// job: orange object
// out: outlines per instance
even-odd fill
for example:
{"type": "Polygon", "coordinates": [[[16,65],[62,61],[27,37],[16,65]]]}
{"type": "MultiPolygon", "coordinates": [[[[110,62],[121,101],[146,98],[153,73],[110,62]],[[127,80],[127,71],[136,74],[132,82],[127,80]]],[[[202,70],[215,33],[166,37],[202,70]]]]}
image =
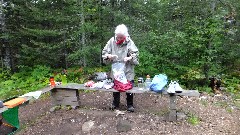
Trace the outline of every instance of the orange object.
{"type": "Polygon", "coordinates": [[[50,86],[54,87],[56,85],[55,82],[54,77],[50,77],[49,82],[50,80],[50,86]]]}
{"type": "Polygon", "coordinates": [[[27,100],[24,98],[15,98],[13,99],[3,103],[5,107],[6,105],[8,108],[12,108],[21,104],[25,102],[27,100]]]}

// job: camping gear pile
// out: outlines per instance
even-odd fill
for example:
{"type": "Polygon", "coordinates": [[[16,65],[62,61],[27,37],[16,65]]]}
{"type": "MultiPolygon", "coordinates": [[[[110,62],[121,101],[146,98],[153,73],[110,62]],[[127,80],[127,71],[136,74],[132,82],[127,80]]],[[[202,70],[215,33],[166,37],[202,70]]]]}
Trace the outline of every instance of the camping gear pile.
{"type": "Polygon", "coordinates": [[[85,88],[86,87],[95,88],[102,89],[100,88],[110,89],[112,88],[114,84],[111,78],[109,78],[106,72],[99,72],[95,73],[96,74],[90,76],[88,79],[88,81],[84,83],[85,88]]]}

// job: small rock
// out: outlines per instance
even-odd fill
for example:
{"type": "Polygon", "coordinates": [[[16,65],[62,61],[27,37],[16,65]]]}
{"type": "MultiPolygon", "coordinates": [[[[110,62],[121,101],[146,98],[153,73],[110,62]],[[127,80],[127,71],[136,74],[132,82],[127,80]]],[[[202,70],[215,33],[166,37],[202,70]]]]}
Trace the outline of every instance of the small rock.
{"type": "Polygon", "coordinates": [[[182,120],[186,119],[187,116],[183,113],[179,113],[178,111],[177,116],[177,120],[182,120]]]}
{"type": "Polygon", "coordinates": [[[73,119],[69,120],[73,123],[76,121],[73,119]]]}
{"type": "Polygon", "coordinates": [[[129,122],[126,120],[119,120],[117,124],[117,131],[120,132],[126,132],[131,130],[132,126],[131,126],[130,122],[129,122]]]}
{"type": "Polygon", "coordinates": [[[202,100],[206,100],[208,98],[206,96],[202,96],[198,99],[202,100]]]}
{"type": "Polygon", "coordinates": [[[61,106],[55,106],[51,108],[50,107],[50,112],[54,112],[54,111],[62,109],[61,108],[61,106]]]}
{"type": "Polygon", "coordinates": [[[89,120],[91,121],[85,122],[82,126],[82,131],[87,132],[89,132],[92,128],[94,125],[94,121],[93,121],[89,120]]]}
{"type": "Polygon", "coordinates": [[[107,128],[108,125],[104,123],[98,126],[101,130],[102,129],[107,128]]]}

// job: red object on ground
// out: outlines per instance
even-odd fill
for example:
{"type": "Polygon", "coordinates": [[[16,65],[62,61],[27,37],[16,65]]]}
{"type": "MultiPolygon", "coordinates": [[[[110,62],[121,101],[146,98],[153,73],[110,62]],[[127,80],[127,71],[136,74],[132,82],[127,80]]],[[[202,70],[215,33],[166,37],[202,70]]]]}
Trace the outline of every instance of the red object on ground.
{"type": "Polygon", "coordinates": [[[120,92],[124,92],[133,88],[132,83],[129,81],[128,80],[126,84],[124,84],[121,82],[117,80],[114,80],[114,86],[113,87],[114,89],[119,91],[120,92]]]}

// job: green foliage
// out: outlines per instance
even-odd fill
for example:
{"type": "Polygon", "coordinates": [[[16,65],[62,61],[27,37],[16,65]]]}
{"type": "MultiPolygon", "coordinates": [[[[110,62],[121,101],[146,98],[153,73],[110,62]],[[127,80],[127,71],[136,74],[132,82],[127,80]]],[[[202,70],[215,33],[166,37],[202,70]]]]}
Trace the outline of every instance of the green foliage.
{"type": "MultiPolygon", "coordinates": [[[[34,68],[22,67],[21,68],[21,72],[16,73],[12,74],[10,78],[6,80],[0,82],[1,91],[0,92],[0,99],[6,99],[6,98],[15,96],[22,95],[28,92],[37,90],[38,89],[47,86],[49,82],[49,78],[51,71],[49,67],[43,66],[35,66],[34,68]]],[[[5,77],[8,74],[4,74],[5,77]]]]}
{"type": "Polygon", "coordinates": [[[238,76],[238,78],[236,77],[229,77],[223,76],[222,81],[227,90],[225,91],[236,94],[239,92],[240,92],[240,85],[239,87],[240,81],[238,76]]]}
{"type": "Polygon", "coordinates": [[[9,79],[10,79],[11,75],[10,70],[6,70],[0,69],[0,73],[1,71],[0,76],[0,82],[5,81],[9,79]]]}
{"type": "Polygon", "coordinates": [[[208,101],[206,100],[200,100],[200,102],[203,106],[207,107],[208,105],[208,101]]]}
{"type": "Polygon", "coordinates": [[[233,108],[229,106],[227,108],[226,106],[226,110],[228,113],[232,113],[233,112],[233,108]]]}
{"type": "MultiPolygon", "coordinates": [[[[128,26],[130,35],[138,48],[140,53],[140,65],[135,67],[136,76],[146,76],[147,73],[153,76],[160,73],[164,73],[168,76],[169,80],[177,80],[188,89],[198,89],[202,91],[210,91],[207,87],[209,77],[224,74],[229,75],[223,78],[224,84],[229,92],[239,92],[239,75],[238,71],[240,66],[240,47],[239,40],[240,35],[239,26],[236,22],[239,22],[240,1],[234,0],[211,1],[207,0],[180,0],[176,1],[172,0],[151,1],[137,0],[132,1],[128,0],[124,1],[103,1],[85,0],[81,1],[71,0],[47,0],[43,1],[7,0],[4,8],[5,26],[0,33],[0,45],[1,52],[5,52],[6,46],[11,48],[11,62],[12,68],[30,67],[29,72],[36,65],[48,65],[52,68],[56,68],[60,70],[63,68],[85,67],[81,72],[76,71],[68,72],[68,82],[83,82],[86,75],[92,73],[101,66],[101,51],[106,43],[114,34],[114,29],[116,25],[123,23],[128,26]]],[[[17,81],[19,77],[24,71],[11,77],[10,71],[4,70],[0,75],[0,81],[6,85],[17,81]]],[[[36,70],[32,77],[24,78],[28,84],[31,82],[42,80],[40,72],[36,70]]],[[[56,80],[61,82],[61,74],[56,74],[56,80]]],[[[2,58],[5,58],[6,54],[1,54],[2,58]]]]}
{"type": "Polygon", "coordinates": [[[240,91],[239,93],[236,93],[233,95],[233,99],[239,101],[240,104],[240,91]]]}
{"type": "Polygon", "coordinates": [[[85,82],[81,79],[86,78],[84,74],[84,69],[82,68],[72,68],[67,70],[68,71],[67,78],[68,82],[72,82],[83,83],[85,82]]]}
{"type": "Polygon", "coordinates": [[[197,116],[193,114],[190,114],[188,117],[187,121],[189,121],[187,122],[195,126],[199,124],[200,122],[200,118],[197,116]]]}
{"type": "Polygon", "coordinates": [[[65,73],[64,74],[63,69],[56,69],[52,72],[51,76],[53,76],[56,82],[61,82],[62,80],[62,76],[65,74],[67,78],[67,82],[70,83],[81,83],[81,84],[85,83],[88,79],[89,75],[92,75],[97,72],[108,72],[111,70],[107,69],[110,67],[100,67],[90,68],[78,67],[75,67],[67,69],[65,73]]]}
{"type": "Polygon", "coordinates": [[[213,105],[225,108],[228,106],[228,102],[226,101],[218,101],[213,103],[215,104],[213,105]]]}
{"type": "MultiPolygon", "coordinates": [[[[230,113],[234,112],[233,111],[233,106],[232,103],[226,101],[217,101],[219,102],[214,102],[214,105],[217,106],[224,108],[225,108],[226,111],[230,113]]],[[[236,107],[237,106],[236,102],[234,103],[233,103],[236,107]]]]}
{"type": "Polygon", "coordinates": [[[153,63],[155,59],[154,55],[148,52],[143,50],[140,54],[140,60],[139,58],[140,63],[137,67],[136,74],[136,76],[140,76],[144,77],[149,74],[151,76],[155,75],[160,73],[156,66],[153,66],[152,63],[153,63]]]}

